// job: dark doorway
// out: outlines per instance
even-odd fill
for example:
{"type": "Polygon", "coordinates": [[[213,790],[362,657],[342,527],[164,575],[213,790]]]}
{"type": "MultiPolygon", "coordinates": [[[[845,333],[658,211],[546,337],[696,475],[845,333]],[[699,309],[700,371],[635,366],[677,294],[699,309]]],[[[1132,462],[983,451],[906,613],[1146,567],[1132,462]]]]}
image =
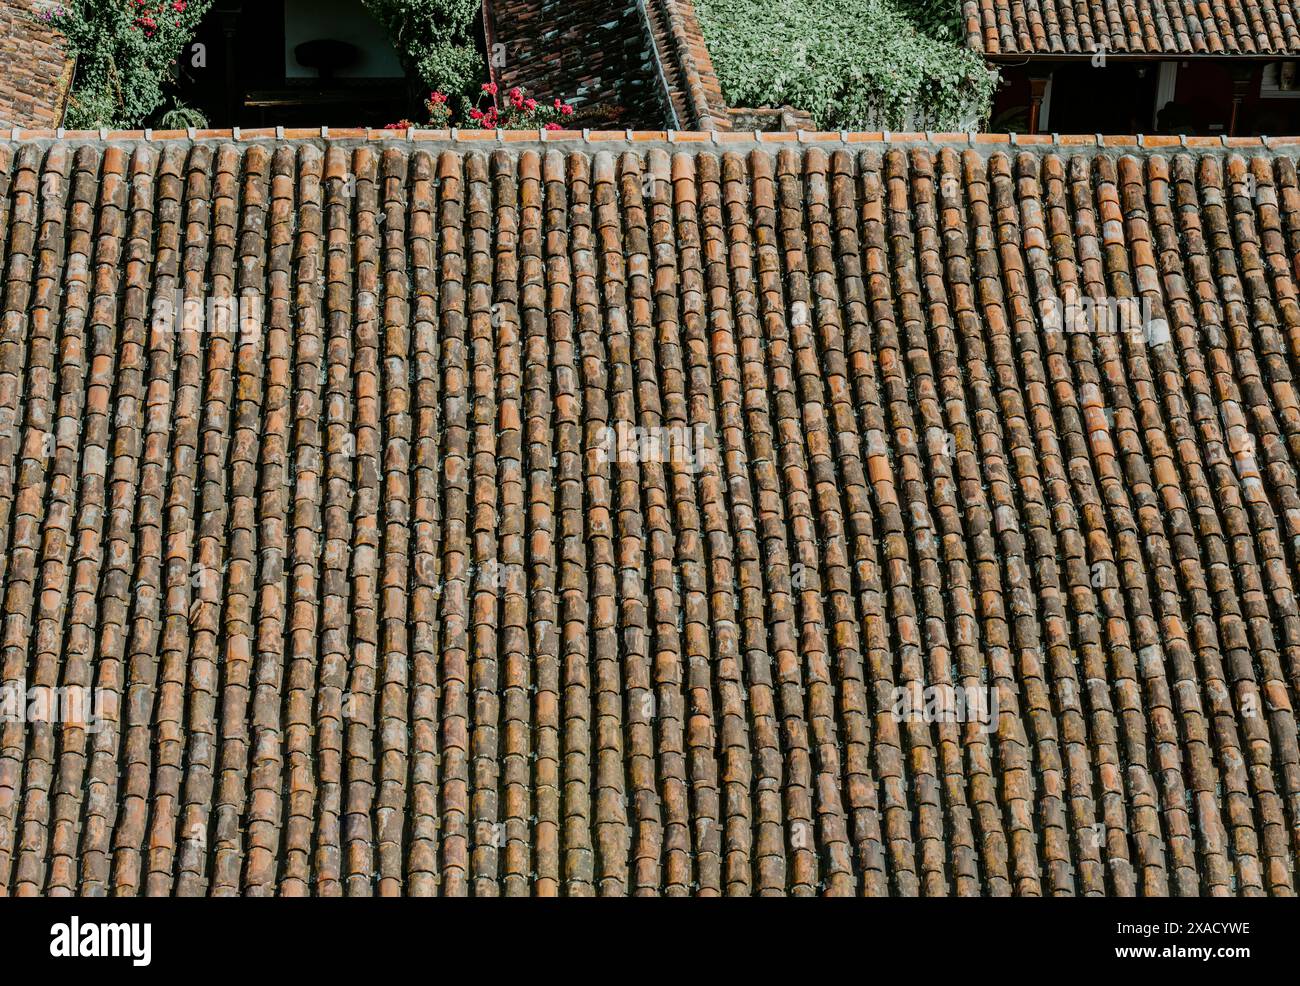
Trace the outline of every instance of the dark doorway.
{"type": "Polygon", "coordinates": [[[194,42],[179,59],[181,102],[199,110],[213,127],[282,125],[292,127],[380,127],[411,115],[419,107],[418,90],[406,77],[379,24],[367,24],[362,32],[348,26],[359,16],[369,18],[358,0],[217,0],[200,26],[194,42]]]}
{"type": "Polygon", "coordinates": [[[1061,133],[1085,133],[1134,134],[1152,132],[1158,72],[1156,63],[1125,63],[1111,59],[1103,66],[1094,67],[1089,61],[1058,65],[1053,72],[1048,130],[1061,133]]]}

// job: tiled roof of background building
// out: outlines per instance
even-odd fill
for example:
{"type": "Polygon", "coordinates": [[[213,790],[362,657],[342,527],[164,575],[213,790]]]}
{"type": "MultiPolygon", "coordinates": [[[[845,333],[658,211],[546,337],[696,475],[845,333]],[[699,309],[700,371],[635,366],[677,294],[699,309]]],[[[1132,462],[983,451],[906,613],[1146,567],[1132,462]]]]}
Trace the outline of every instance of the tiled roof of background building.
{"type": "Polygon", "coordinates": [[[329,142],[243,134],[241,140],[31,139],[0,143],[1,339],[0,428],[0,686],[101,690],[101,728],[12,719],[0,725],[0,888],[10,893],[441,893],[1292,894],[1300,839],[1300,757],[1294,708],[1300,683],[1300,447],[1297,141],[1148,139],[1143,145],[956,136],[803,140],[558,134],[555,142],[335,133],[329,142]],[[1052,301],[1073,294],[1142,300],[1144,336],[1057,327],[1052,301]],[[898,696],[959,685],[989,699],[991,726],[906,712],[898,696]],[[159,305],[180,290],[193,299],[260,298],[260,317],[230,333],[187,306],[179,331],[159,305]]]}
{"type": "Polygon", "coordinates": [[[503,87],[524,86],[539,97],[569,99],[597,126],[663,127],[691,130],[729,129],[730,123],[726,105],[691,0],[492,0],[489,6],[492,14],[495,77],[503,87]]]}
{"type": "Polygon", "coordinates": [[[645,0],[645,10],[651,26],[657,57],[673,106],[678,129],[697,130],[729,129],[731,119],[691,0],[645,0]]]}
{"type": "Polygon", "coordinates": [[[1022,3],[1015,0],[964,0],[963,11],[969,45],[989,55],[1093,54],[1103,48],[1113,54],[1180,55],[1295,55],[1300,52],[1300,7],[1292,0],[1223,0],[1219,3],[1194,5],[1171,0],[1087,0],[1081,4],[1067,0],[1045,0],[1041,3],[1022,3]]]}
{"type": "Polygon", "coordinates": [[[607,0],[492,0],[493,43],[492,64],[494,75],[504,90],[521,85],[540,100],[563,99],[589,115],[596,110],[600,117],[590,125],[653,127],[663,124],[666,112],[664,88],[658,73],[647,24],[637,2],[611,2],[607,0]]]}
{"type": "Polygon", "coordinates": [[[39,24],[35,19],[36,12],[49,5],[30,0],[3,0],[0,4],[0,64],[3,68],[3,77],[0,81],[0,127],[52,127],[61,122],[64,98],[71,80],[71,61],[65,57],[62,47],[50,29],[39,24]]]}

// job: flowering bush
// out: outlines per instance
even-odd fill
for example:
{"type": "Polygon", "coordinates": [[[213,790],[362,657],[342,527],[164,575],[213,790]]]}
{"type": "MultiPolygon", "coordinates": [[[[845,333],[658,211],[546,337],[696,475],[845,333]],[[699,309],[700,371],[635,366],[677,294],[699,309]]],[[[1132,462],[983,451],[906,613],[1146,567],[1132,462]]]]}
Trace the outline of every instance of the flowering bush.
{"type": "MultiPolygon", "coordinates": [[[[560,121],[575,114],[572,106],[556,98],[548,105],[529,96],[526,89],[517,86],[507,91],[505,106],[498,103],[498,86],[494,83],[482,84],[478,100],[468,108],[468,122],[477,128],[511,130],[562,129],[560,121]]],[[[447,129],[451,124],[453,115],[448,95],[440,91],[433,91],[425,104],[429,116],[428,127],[435,129],[447,129]]],[[[388,125],[387,129],[408,129],[414,126],[408,119],[388,125]]]]}
{"type": "Polygon", "coordinates": [[[494,83],[483,84],[478,104],[469,110],[469,120],[483,129],[525,130],[536,129],[557,130],[561,128],[560,120],[573,114],[573,107],[556,98],[549,106],[527,95],[526,89],[516,87],[509,89],[505,106],[498,105],[498,86],[494,83]]]}
{"type": "Polygon", "coordinates": [[[176,63],[210,5],[212,0],[84,0],[42,12],[38,18],[64,35],[68,53],[77,55],[77,70],[64,124],[73,129],[104,127],[128,129],[144,126],[160,109],[165,101],[164,88],[175,80],[176,63]]]}

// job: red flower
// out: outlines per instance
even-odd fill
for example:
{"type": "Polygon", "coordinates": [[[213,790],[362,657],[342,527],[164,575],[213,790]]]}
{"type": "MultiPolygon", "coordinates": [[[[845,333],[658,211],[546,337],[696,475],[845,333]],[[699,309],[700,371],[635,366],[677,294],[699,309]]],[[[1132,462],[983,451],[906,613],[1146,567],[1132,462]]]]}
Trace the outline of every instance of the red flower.
{"type": "Polygon", "coordinates": [[[186,2],[183,0],[176,0],[172,5],[174,10],[177,12],[183,12],[186,8],[186,2]]]}
{"type": "Polygon", "coordinates": [[[557,108],[558,108],[562,116],[569,116],[573,115],[574,111],[573,107],[568,104],[559,104],[557,108]]]}
{"type": "Polygon", "coordinates": [[[531,97],[524,101],[524,108],[530,113],[536,110],[537,106],[537,101],[531,97]]]}
{"type": "Polygon", "coordinates": [[[496,96],[498,89],[496,83],[490,82],[482,85],[482,91],[485,93],[496,96]]]}
{"type": "Polygon", "coordinates": [[[440,105],[446,103],[448,98],[446,94],[436,90],[435,92],[431,93],[430,100],[432,103],[440,105]]]}
{"type": "Polygon", "coordinates": [[[484,118],[484,112],[476,108],[475,108],[470,110],[469,115],[472,120],[480,120],[484,118]]]}
{"type": "Polygon", "coordinates": [[[554,122],[549,122],[544,125],[544,129],[550,131],[560,130],[561,128],[559,124],[554,122]]]}

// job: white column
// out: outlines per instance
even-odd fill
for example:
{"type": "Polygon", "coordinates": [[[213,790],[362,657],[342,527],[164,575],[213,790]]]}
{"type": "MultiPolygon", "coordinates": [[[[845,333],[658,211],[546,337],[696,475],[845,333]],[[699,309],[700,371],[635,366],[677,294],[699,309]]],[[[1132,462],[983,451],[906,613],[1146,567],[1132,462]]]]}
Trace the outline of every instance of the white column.
{"type": "Polygon", "coordinates": [[[1157,90],[1153,112],[1152,125],[1154,130],[1158,114],[1166,105],[1174,100],[1175,96],[1178,61],[1164,61],[1160,63],[1157,84],[1157,90]]]}

